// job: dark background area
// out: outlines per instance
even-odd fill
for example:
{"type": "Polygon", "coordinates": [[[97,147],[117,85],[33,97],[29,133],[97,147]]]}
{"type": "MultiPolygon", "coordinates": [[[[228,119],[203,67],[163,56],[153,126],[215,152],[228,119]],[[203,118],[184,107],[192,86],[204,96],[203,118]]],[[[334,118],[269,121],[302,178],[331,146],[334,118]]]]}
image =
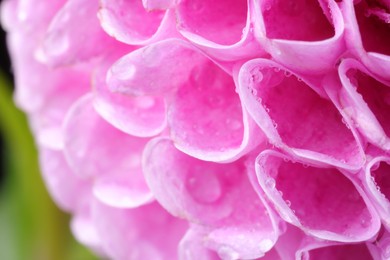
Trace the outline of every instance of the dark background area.
{"type": "MultiPolygon", "coordinates": [[[[0,57],[1,67],[0,65],[1,72],[5,73],[9,81],[12,81],[11,68],[9,56],[7,51],[6,40],[6,36],[5,32],[1,26],[0,35],[0,57]]],[[[5,174],[5,151],[6,153],[4,146],[4,138],[1,132],[0,133],[0,189],[2,186],[5,174]]],[[[2,1],[0,0],[0,5],[2,1]]]]}

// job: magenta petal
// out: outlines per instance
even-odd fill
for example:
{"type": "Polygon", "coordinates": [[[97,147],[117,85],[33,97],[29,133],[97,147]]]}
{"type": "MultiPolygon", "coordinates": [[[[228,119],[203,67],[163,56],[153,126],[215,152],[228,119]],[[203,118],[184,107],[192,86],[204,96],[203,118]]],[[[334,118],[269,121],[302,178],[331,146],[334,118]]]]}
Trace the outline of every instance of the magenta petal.
{"type": "Polygon", "coordinates": [[[293,1],[286,3],[283,1],[262,1],[256,0],[254,3],[256,22],[254,23],[256,36],[259,40],[266,51],[270,53],[275,60],[295,71],[303,73],[309,73],[318,74],[333,68],[335,62],[345,49],[343,37],[344,25],[342,15],[335,1],[331,0],[307,1],[303,0],[293,1]]]}
{"type": "Polygon", "coordinates": [[[171,23],[173,16],[167,11],[154,10],[152,11],[145,10],[141,1],[113,0],[100,0],[100,9],[98,15],[102,26],[105,31],[116,39],[122,42],[133,45],[139,45],[146,44],[160,37],[160,34],[167,37],[171,34],[169,30],[174,28],[171,23]]]}
{"type": "Polygon", "coordinates": [[[132,52],[118,60],[110,69],[107,76],[107,83],[110,89],[114,91],[131,95],[166,95],[175,90],[187,81],[193,72],[197,67],[201,67],[204,63],[208,61],[206,57],[187,43],[181,40],[174,39],[171,39],[152,44],[132,52]]]}
{"type": "Polygon", "coordinates": [[[178,30],[184,37],[210,55],[219,60],[237,60],[246,57],[253,57],[265,54],[262,48],[256,41],[253,34],[252,15],[248,6],[251,1],[243,0],[234,0],[224,1],[220,0],[211,2],[203,0],[186,0],[180,2],[177,7],[178,30]]]}
{"type": "Polygon", "coordinates": [[[347,244],[333,245],[327,246],[326,244],[319,247],[309,247],[302,249],[298,252],[297,259],[305,259],[326,260],[330,259],[335,260],[346,260],[344,259],[366,260],[373,259],[371,254],[365,243],[361,243],[357,244],[347,244]]]}
{"type": "Polygon", "coordinates": [[[93,202],[93,221],[100,236],[105,238],[102,241],[102,247],[108,255],[110,259],[177,259],[177,247],[188,226],[186,222],[174,218],[156,203],[151,204],[134,209],[121,209],[110,207],[97,201],[93,202]]]}
{"type": "Polygon", "coordinates": [[[102,247],[101,249],[102,244],[101,237],[98,235],[96,227],[92,220],[91,211],[90,205],[86,204],[87,205],[83,205],[73,217],[71,223],[71,228],[72,232],[77,240],[82,243],[97,251],[102,252],[102,247]]]}
{"type": "Polygon", "coordinates": [[[295,157],[299,157],[321,165],[329,164],[348,169],[359,169],[364,161],[364,154],[361,146],[352,132],[343,122],[340,113],[331,101],[326,98],[322,97],[311,88],[309,84],[297,76],[293,75],[290,71],[271,61],[260,59],[248,61],[241,69],[239,76],[239,92],[245,106],[249,113],[264,132],[272,144],[290,153],[295,157]]]}
{"type": "Polygon", "coordinates": [[[343,242],[352,242],[368,240],[374,236],[378,231],[380,227],[380,220],[376,212],[366,196],[358,185],[356,180],[351,180],[345,177],[341,172],[334,168],[318,168],[294,162],[288,157],[278,152],[270,151],[265,151],[258,156],[256,170],[260,184],[269,198],[274,204],[284,220],[299,227],[309,233],[317,237],[324,239],[343,242]]]}
{"type": "Polygon", "coordinates": [[[96,15],[99,8],[97,1],[81,0],[69,0],[56,15],[51,22],[46,33],[39,55],[39,58],[52,65],[67,65],[71,63],[86,61],[102,54],[103,50],[107,48],[113,41],[104,32],[101,28],[96,15]]]}
{"type": "Polygon", "coordinates": [[[390,174],[390,157],[386,156],[378,156],[369,162],[365,170],[365,182],[367,186],[368,193],[373,199],[378,209],[379,214],[381,215],[383,224],[390,229],[390,220],[388,216],[390,215],[390,174]]]}
{"type": "Polygon", "coordinates": [[[95,87],[95,92],[94,107],[99,114],[108,122],[118,129],[131,135],[142,137],[154,136],[161,132],[166,126],[166,111],[164,99],[159,97],[149,96],[139,96],[139,97],[127,95],[110,91],[105,81],[105,77],[106,73],[102,73],[106,70],[103,70],[96,74],[94,85],[95,87]]]}
{"type": "Polygon", "coordinates": [[[142,0],[143,5],[146,10],[151,10],[149,11],[158,10],[163,10],[167,9],[171,7],[175,4],[175,1],[173,0],[142,0]]]}
{"type": "Polygon", "coordinates": [[[390,70],[388,69],[390,65],[390,32],[389,28],[390,16],[390,9],[389,4],[380,4],[386,1],[371,1],[363,0],[361,1],[344,1],[342,5],[342,9],[345,21],[347,25],[345,31],[345,37],[347,45],[351,51],[371,72],[375,73],[379,77],[390,81],[390,70]]]}
{"type": "Polygon", "coordinates": [[[208,235],[203,232],[201,228],[196,227],[192,226],[186,233],[180,242],[179,247],[179,260],[192,260],[196,259],[209,260],[218,260],[220,259],[216,253],[208,248],[204,247],[203,242],[204,238],[208,235]]]}
{"type": "Polygon", "coordinates": [[[44,179],[52,196],[60,207],[67,211],[75,212],[80,206],[90,192],[90,182],[81,179],[70,170],[61,151],[53,150],[42,147],[40,149],[40,163],[44,179]]]}
{"type": "Polygon", "coordinates": [[[92,95],[86,95],[81,99],[72,107],[67,116],[64,127],[65,143],[64,151],[68,161],[74,172],[84,177],[95,177],[94,194],[101,200],[110,205],[121,207],[135,207],[152,201],[152,196],[145,183],[141,167],[141,156],[145,143],[149,140],[128,135],[114,128],[97,115],[92,106],[92,95]]]}
{"type": "Polygon", "coordinates": [[[202,161],[198,160],[183,153],[176,149],[171,140],[162,138],[151,141],[147,146],[143,163],[146,179],[157,200],[173,215],[184,218],[205,228],[208,237],[204,242],[206,246],[218,252],[219,255],[229,254],[248,259],[259,257],[272,248],[278,233],[275,229],[275,222],[264,203],[254,191],[246,174],[245,164],[242,160],[229,164],[220,164],[202,161]]]}
{"type": "Polygon", "coordinates": [[[340,91],[338,99],[343,110],[348,117],[352,119],[356,128],[365,136],[366,140],[386,151],[390,151],[390,120],[387,112],[390,108],[390,87],[379,81],[360,64],[354,60],[349,59],[343,61],[339,68],[339,74],[343,87],[340,91]]]}
{"type": "Polygon", "coordinates": [[[171,136],[174,141],[177,148],[182,151],[190,155],[203,160],[212,161],[230,161],[237,158],[245,152],[256,146],[263,137],[245,111],[242,110],[241,102],[235,90],[235,85],[232,78],[213,63],[209,62],[193,70],[191,77],[175,94],[168,109],[168,124],[171,130],[171,136]]]}

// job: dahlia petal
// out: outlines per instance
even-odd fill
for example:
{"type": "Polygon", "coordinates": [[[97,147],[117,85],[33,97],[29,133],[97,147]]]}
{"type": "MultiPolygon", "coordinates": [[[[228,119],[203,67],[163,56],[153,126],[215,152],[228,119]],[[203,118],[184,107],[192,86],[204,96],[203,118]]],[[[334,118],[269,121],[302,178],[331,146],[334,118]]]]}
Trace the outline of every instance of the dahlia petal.
{"type": "Polygon", "coordinates": [[[365,182],[369,196],[371,195],[379,213],[381,215],[382,221],[385,226],[390,229],[390,220],[388,217],[390,213],[390,180],[389,176],[390,168],[390,157],[386,156],[378,156],[368,162],[364,173],[365,175],[365,182]]]}
{"type": "Polygon", "coordinates": [[[186,233],[180,242],[179,247],[179,260],[194,260],[198,259],[207,260],[219,260],[217,253],[203,246],[203,240],[207,235],[198,228],[191,226],[186,233]]]}
{"type": "Polygon", "coordinates": [[[364,161],[364,153],[354,134],[343,122],[341,116],[332,102],[315,92],[318,88],[311,88],[309,84],[283,67],[271,61],[260,59],[248,61],[242,68],[239,75],[239,93],[244,105],[250,114],[269,139],[272,144],[290,153],[295,157],[299,157],[320,165],[331,165],[348,169],[359,169],[364,161]]]}
{"type": "Polygon", "coordinates": [[[163,10],[168,9],[173,6],[175,1],[173,0],[142,0],[143,6],[145,9],[150,11],[157,10],[163,10]]]}
{"type": "Polygon", "coordinates": [[[96,196],[103,201],[112,206],[128,207],[137,206],[151,201],[152,197],[143,177],[141,166],[141,154],[148,139],[142,139],[128,135],[114,128],[97,115],[92,106],[93,96],[87,95],[74,104],[68,114],[64,126],[65,143],[64,148],[65,155],[74,172],[85,178],[90,177],[97,178],[93,189],[96,196]]]}
{"type": "Polygon", "coordinates": [[[174,14],[170,11],[150,10],[145,10],[141,1],[113,0],[100,0],[100,9],[98,15],[103,29],[110,35],[119,41],[133,45],[146,45],[146,44],[157,40],[163,37],[168,37],[174,34],[174,14]],[[126,9],[126,13],[122,11],[126,9]]]}
{"type": "Polygon", "coordinates": [[[150,96],[140,96],[138,97],[110,91],[105,81],[106,70],[104,70],[97,72],[94,82],[95,97],[94,102],[94,107],[101,117],[118,129],[131,135],[142,137],[154,136],[161,132],[166,126],[166,111],[164,99],[162,98],[150,96]]]}
{"type": "Polygon", "coordinates": [[[171,39],[152,44],[132,52],[118,60],[111,68],[107,75],[107,83],[112,91],[138,96],[141,95],[166,95],[175,90],[187,81],[192,72],[195,68],[200,67],[207,61],[206,57],[197,51],[187,43],[181,40],[174,39],[171,39]]]}
{"type": "Polygon", "coordinates": [[[390,73],[389,69],[390,63],[390,36],[389,24],[390,20],[390,6],[382,3],[386,1],[370,1],[365,0],[356,2],[352,1],[344,1],[341,6],[346,25],[345,34],[346,43],[350,50],[370,71],[374,73],[380,78],[390,80],[390,73]]]}
{"type": "Polygon", "coordinates": [[[390,121],[386,113],[390,108],[390,82],[380,82],[357,61],[348,59],[343,61],[339,67],[339,74],[343,87],[340,91],[338,99],[342,108],[355,124],[355,126],[366,139],[368,141],[386,151],[390,151],[390,121]]]}
{"type": "Polygon", "coordinates": [[[101,252],[102,248],[102,242],[101,238],[98,233],[95,225],[93,222],[91,214],[91,209],[89,204],[87,204],[77,211],[77,213],[73,217],[71,221],[71,230],[75,237],[79,242],[84,244],[97,251],[101,252]]]}
{"type": "Polygon", "coordinates": [[[211,2],[203,0],[186,0],[180,2],[177,6],[176,10],[178,23],[178,29],[181,34],[192,43],[216,59],[225,61],[238,60],[247,57],[254,57],[264,54],[262,48],[255,40],[253,34],[253,27],[251,23],[252,15],[248,6],[250,1],[244,0],[215,1],[211,2]]]}
{"type": "Polygon", "coordinates": [[[319,168],[294,162],[287,156],[275,151],[268,150],[261,153],[257,159],[256,170],[258,179],[268,198],[273,202],[281,217],[286,221],[297,226],[313,236],[323,239],[342,242],[356,242],[371,239],[380,229],[380,220],[369,200],[355,180],[347,178],[335,168],[319,168]]]}
{"type": "Polygon", "coordinates": [[[128,176],[111,176],[100,178],[97,180],[93,187],[93,192],[96,197],[104,203],[111,206],[121,208],[132,208],[141,206],[151,202],[154,200],[153,194],[151,193],[144,180],[142,175],[134,176],[130,181],[128,176]]]}
{"type": "Polygon", "coordinates": [[[204,243],[208,247],[218,252],[219,255],[230,254],[246,259],[259,257],[271,249],[277,237],[274,220],[264,203],[253,190],[245,172],[245,165],[242,160],[231,164],[219,164],[197,160],[177,150],[170,139],[160,138],[150,142],[145,149],[143,165],[146,179],[157,200],[173,215],[184,218],[205,228],[207,233],[207,238],[204,243]]]}
{"type": "Polygon", "coordinates": [[[307,247],[300,250],[297,254],[297,259],[311,259],[322,260],[333,259],[331,260],[359,259],[363,260],[368,259],[373,259],[371,254],[365,243],[360,243],[358,244],[348,244],[330,245],[326,245],[311,247],[307,247]]]}
{"type": "Polygon", "coordinates": [[[67,211],[75,212],[79,208],[81,203],[90,191],[90,183],[75,176],[69,168],[61,151],[49,149],[45,147],[40,147],[40,157],[39,159],[43,177],[48,189],[56,202],[61,208],[67,211]]]}
{"type": "Polygon", "coordinates": [[[231,77],[212,63],[213,62],[209,62],[200,67],[194,69],[190,78],[175,94],[168,108],[168,124],[171,130],[171,136],[174,141],[177,148],[182,151],[190,155],[203,160],[212,161],[231,161],[237,158],[247,151],[253,148],[263,139],[263,135],[257,130],[253,121],[242,108],[241,102],[235,90],[235,84],[231,77]]]}
{"type": "Polygon", "coordinates": [[[108,206],[97,201],[93,202],[93,221],[99,235],[105,238],[102,242],[102,247],[110,258],[115,259],[154,259],[158,260],[169,259],[177,259],[177,247],[188,226],[186,222],[174,218],[156,203],[149,204],[135,209],[121,209],[108,206]]]}
{"type": "Polygon", "coordinates": [[[107,36],[101,28],[98,20],[96,16],[99,7],[97,1],[79,0],[70,0],[64,5],[51,22],[46,33],[41,49],[37,53],[39,59],[42,59],[49,64],[55,66],[71,64],[72,63],[85,61],[102,54],[104,49],[112,42],[111,38],[107,36]]]}
{"type": "Polygon", "coordinates": [[[283,1],[263,1],[255,0],[254,7],[256,20],[254,24],[255,34],[266,51],[271,54],[274,59],[292,70],[303,73],[319,74],[334,68],[335,62],[345,49],[343,38],[344,25],[342,15],[335,1],[331,0],[305,1],[305,0],[285,2],[283,1]]]}

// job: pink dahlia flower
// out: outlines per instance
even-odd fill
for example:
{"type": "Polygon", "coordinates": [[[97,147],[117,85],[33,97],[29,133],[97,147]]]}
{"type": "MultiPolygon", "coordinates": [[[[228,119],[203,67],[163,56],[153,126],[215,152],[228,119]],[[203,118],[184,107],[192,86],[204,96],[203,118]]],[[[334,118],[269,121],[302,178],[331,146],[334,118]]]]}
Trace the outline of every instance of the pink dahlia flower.
{"type": "Polygon", "coordinates": [[[60,207],[72,214],[71,229],[77,239],[103,257],[114,259],[319,259],[390,259],[390,2],[386,0],[314,0],[310,1],[248,0],[211,1],[199,0],[71,0],[53,1],[6,0],[2,6],[2,24],[8,32],[8,43],[13,62],[16,83],[15,102],[28,114],[39,151],[43,177],[51,194],[60,207]]]}

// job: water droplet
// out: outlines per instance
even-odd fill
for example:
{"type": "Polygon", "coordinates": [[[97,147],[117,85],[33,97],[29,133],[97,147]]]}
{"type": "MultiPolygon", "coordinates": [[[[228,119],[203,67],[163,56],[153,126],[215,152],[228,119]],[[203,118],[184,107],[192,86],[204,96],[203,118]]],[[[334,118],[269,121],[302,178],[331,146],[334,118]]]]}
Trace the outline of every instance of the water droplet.
{"type": "Polygon", "coordinates": [[[212,203],[216,201],[221,197],[222,193],[222,188],[219,180],[216,174],[207,172],[197,171],[198,172],[190,173],[187,177],[187,181],[186,186],[188,191],[192,196],[195,200],[201,203],[212,203]]]}
{"type": "Polygon", "coordinates": [[[276,72],[280,72],[280,68],[278,67],[274,67],[274,71],[276,72]]]}
{"type": "Polygon", "coordinates": [[[303,166],[304,168],[308,168],[310,166],[306,164],[303,164],[303,166]]]}
{"type": "Polygon", "coordinates": [[[265,184],[269,189],[274,189],[276,185],[275,180],[272,178],[270,177],[266,179],[265,184]]]}
{"type": "Polygon", "coordinates": [[[284,71],[284,75],[287,77],[289,77],[293,74],[292,73],[288,71],[284,71]]]}
{"type": "Polygon", "coordinates": [[[232,248],[227,246],[222,246],[222,247],[218,249],[218,254],[220,257],[221,258],[225,260],[235,260],[239,258],[239,253],[232,248]]]}
{"type": "Polygon", "coordinates": [[[291,205],[291,201],[290,200],[286,200],[285,202],[288,207],[292,206],[291,205]]]}

